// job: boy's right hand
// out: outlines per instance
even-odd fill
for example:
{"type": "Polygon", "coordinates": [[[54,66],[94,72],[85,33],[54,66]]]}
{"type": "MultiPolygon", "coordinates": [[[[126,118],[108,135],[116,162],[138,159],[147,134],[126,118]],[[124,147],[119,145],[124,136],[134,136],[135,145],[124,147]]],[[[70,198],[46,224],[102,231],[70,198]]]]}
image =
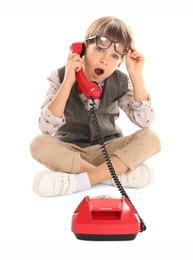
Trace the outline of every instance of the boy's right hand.
{"type": "Polygon", "coordinates": [[[76,77],[75,73],[82,69],[83,67],[83,60],[80,56],[79,54],[74,53],[70,53],[68,57],[68,59],[65,68],[65,76],[63,81],[68,82],[72,87],[76,79],[76,77]]]}

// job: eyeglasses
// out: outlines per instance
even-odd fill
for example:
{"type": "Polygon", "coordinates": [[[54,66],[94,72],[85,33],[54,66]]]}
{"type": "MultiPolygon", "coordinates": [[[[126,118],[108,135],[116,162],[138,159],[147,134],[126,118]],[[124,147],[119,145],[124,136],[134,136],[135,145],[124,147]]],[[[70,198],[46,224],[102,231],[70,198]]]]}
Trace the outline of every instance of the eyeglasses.
{"type": "Polygon", "coordinates": [[[116,41],[113,41],[108,38],[104,36],[93,36],[89,37],[86,41],[86,42],[92,40],[92,39],[96,39],[96,44],[98,48],[104,49],[108,49],[112,44],[113,42],[114,44],[114,48],[117,53],[121,55],[126,55],[129,50],[129,48],[128,47],[124,47],[123,45],[116,41]]]}

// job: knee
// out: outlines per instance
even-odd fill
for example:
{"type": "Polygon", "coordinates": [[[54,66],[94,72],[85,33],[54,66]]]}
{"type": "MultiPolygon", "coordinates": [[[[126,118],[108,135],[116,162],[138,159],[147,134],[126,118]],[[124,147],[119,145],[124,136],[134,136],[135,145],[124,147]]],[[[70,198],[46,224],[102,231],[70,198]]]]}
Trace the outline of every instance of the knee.
{"type": "Polygon", "coordinates": [[[159,136],[152,130],[148,128],[147,128],[143,130],[146,136],[146,139],[149,144],[155,149],[155,153],[160,151],[161,149],[161,142],[159,136]]]}
{"type": "Polygon", "coordinates": [[[32,157],[36,159],[40,157],[41,154],[45,152],[46,149],[47,139],[48,136],[46,135],[40,134],[42,135],[39,135],[33,139],[33,140],[30,144],[30,150],[32,157]]]}

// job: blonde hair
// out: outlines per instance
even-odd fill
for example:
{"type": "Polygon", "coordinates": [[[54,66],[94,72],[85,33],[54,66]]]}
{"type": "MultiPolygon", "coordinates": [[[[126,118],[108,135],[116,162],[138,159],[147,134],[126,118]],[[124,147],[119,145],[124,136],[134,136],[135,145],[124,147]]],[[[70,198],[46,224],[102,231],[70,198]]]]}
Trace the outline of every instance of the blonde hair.
{"type": "Polygon", "coordinates": [[[122,44],[128,48],[130,48],[133,41],[133,35],[129,27],[121,20],[120,19],[113,16],[104,16],[94,21],[89,27],[85,35],[85,42],[89,37],[94,36],[104,36],[109,38],[114,41],[116,41],[122,44]]]}

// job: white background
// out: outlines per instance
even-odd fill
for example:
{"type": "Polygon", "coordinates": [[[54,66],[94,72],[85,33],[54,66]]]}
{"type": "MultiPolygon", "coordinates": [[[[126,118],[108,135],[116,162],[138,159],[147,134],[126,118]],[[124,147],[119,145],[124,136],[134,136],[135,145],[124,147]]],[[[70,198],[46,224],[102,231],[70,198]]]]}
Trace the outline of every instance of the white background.
{"type": "MultiPolygon", "coordinates": [[[[67,259],[93,259],[119,257],[133,259],[193,259],[192,240],[193,229],[192,224],[192,150],[192,91],[193,84],[192,80],[193,40],[192,36],[193,10],[189,1],[157,1],[152,2],[121,0],[108,3],[101,1],[92,2],[95,7],[84,1],[61,1],[0,2],[0,95],[1,131],[0,138],[1,160],[0,193],[0,255],[2,259],[67,259]],[[160,135],[162,143],[162,151],[147,162],[154,168],[156,179],[153,185],[141,190],[127,190],[130,198],[147,225],[147,231],[138,235],[135,240],[122,242],[94,242],[77,240],[71,230],[71,219],[73,212],[83,198],[87,195],[92,196],[104,194],[119,197],[120,195],[116,188],[100,185],[86,191],[67,196],[56,198],[40,198],[32,192],[32,185],[35,174],[45,168],[30,157],[29,146],[31,140],[39,133],[38,124],[39,111],[48,87],[47,77],[51,71],[64,65],[69,51],[69,45],[75,41],[82,41],[87,28],[94,19],[106,15],[114,15],[122,19],[131,27],[134,34],[136,47],[145,57],[144,77],[146,86],[152,97],[156,112],[156,118],[151,127],[160,135]]],[[[123,128],[125,134],[133,132],[137,129],[122,114],[117,123],[123,128]]]]}

